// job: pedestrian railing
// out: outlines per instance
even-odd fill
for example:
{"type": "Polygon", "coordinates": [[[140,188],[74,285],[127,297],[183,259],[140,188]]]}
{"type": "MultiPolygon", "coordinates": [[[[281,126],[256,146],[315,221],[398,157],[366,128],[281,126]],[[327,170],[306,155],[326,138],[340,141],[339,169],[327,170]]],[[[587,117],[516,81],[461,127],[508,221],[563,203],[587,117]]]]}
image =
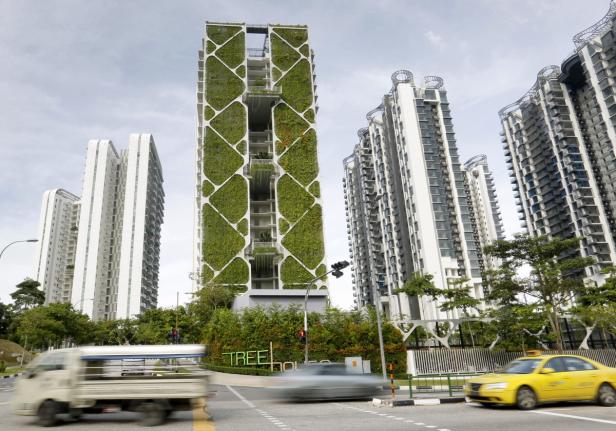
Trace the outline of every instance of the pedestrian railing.
{"type": "Polygon", "coordinates": [[[410,398],[419,393],[447,393],[452,396],[456,393],[463,393],[465,383],[469,380],[486,373],[449,373],[447,374],[440,374],[408,375],[409,393],[410,398]]]}

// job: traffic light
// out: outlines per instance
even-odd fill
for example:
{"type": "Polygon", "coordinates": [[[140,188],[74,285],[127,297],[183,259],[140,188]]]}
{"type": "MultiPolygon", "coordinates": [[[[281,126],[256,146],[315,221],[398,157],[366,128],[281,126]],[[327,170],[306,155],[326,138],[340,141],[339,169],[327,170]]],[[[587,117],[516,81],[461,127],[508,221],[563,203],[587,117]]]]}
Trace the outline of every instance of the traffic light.
{"type": "Polygon", "coordinates": [[[304,329],[300,329],[298,333],[299,338],[301,343],[305,343],[306,341],[306,333],[304,329]]]}
{"type": "Polygon", "coordinates": [[[331,273],[337,278],[341,277],[343,274],[341,270],[349,266],[349,262],[347,261],[342,261],[334,263],[330,266],[333,270],[331,273]]]}

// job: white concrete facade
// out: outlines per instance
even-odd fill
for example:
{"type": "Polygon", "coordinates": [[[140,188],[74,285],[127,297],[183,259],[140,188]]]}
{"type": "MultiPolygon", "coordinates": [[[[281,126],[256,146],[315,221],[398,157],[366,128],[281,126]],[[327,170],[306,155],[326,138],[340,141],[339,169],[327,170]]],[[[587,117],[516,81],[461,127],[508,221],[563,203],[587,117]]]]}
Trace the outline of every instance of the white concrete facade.
{"type": "MultiPolygon", "coordinates": [[[[487,163],[487,157],[484,155],[479,155],[470,159],[465,163],[464,168],[466,178],[467,192],[471,206],[474,220],[475,229],[480,247],[480,251],[483,251],[484,247],[498,240],[504,239],[504,230],[502,222],[493,178],[487,163]]],[[[481,253],[483,263],[482,270],[494,269],[499,266],[498,260],[487,256],[481,253]]]]}
{"type": "Polygon", "coordinates": [[[404,294],[395,294],[412,273],[431,274],[436,287],[445,289],[455,280],[466,277],[472,296],[483,300],[481,266],[464,176],[458,156],[448,103],[441,78],[426,77],[424,85],[416,86],[411,72],[403,70],[392,75],[393,86],[379,107],[367,114],[368,128],[359,130],[360,143],[356,147],[354,155],[345,160],[345,193],[350,246],[353,251],[354,284],[358,306],[362,306],[361,297],[371,290],[373,284],[380,284],[382,294],[381,303],[392,318],[438,319],[459,317],[458,311],[443,313],[436,302],[428,298],[409,298],[404,294]],[[363,234],[357,230],[356,218],[366,221],[363,234]],[[358,265],[362,255],[369,264],[358,265]],[[363,196],[352,201],[351,196],[363,196]]]}
{"type": "Polygon", "coordinates": [[[45,304],[61,302],[67,302],[71,291],[66,292],[64,280],[66,273],[72,271],[68,247],[72,230],[71,217],[74,206],[79,198],[75,195],[63,189],[55,189],[44,192],[43,196],[39,223],[38,236],[39,240],[36,247],[34,267],[34,278],[41,284],[41,288],[45,294],[45,304]]]}

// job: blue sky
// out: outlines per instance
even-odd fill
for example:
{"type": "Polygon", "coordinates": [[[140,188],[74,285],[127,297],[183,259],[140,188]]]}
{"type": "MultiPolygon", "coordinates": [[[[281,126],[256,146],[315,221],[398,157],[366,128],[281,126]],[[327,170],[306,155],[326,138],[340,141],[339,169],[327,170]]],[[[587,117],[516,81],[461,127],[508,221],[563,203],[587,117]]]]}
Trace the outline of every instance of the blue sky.
{"type": "MultiPolygon", "coordinates": [[[[0,233],[0,247],[13,240],[36,236],[43,190],[61,187],[80,195],[87,140],[94,138],[111,138],[118,149],[126,147],[129,133],[153,133],[161,159],[165,182],[166,208],[162,239],[159,305],[174,306],[177,292],[190,291],[195,133],[195,89],[197,57],[205,21],[308,24],[315,59],[320,110],[317,117],[327,256],[331,262],[348,258],[342,184],[342,159],[350,153],[357,140],[356,129],[366,126],[365,113],[377,106],[391,85],[390,76],[396,69],[410,69],[417,78],[436,74],[444,79],[451,107],[459,151],[463,161],[478,153],[486,153],[495,177],[506,229],[509,234],[520,230],[499,136],[498,109],[517,99],[534,83],[537,71],[548,64],[559,64],[573,49],[572,36],[602,18],[609,6],[608,0],[405,0],[172,1],[146,0],[140,1],[0,0],[0,233]]],[[[33,272],[34,246],[20,243],[8,249],[0,262],[0,301],[7,302],[15,285],[33,272]]],[[[346,309],[352,305],[351,283],[349,274],[329,283],[333,303],[346,309]]]]}

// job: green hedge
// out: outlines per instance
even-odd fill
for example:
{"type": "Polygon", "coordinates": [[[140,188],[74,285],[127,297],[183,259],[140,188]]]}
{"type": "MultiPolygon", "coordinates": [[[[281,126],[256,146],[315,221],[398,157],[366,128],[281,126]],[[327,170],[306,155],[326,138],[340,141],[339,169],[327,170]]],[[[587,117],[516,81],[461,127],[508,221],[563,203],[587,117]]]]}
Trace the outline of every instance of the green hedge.
{"type": "Polygon", "coordinates": [[[300,54],[286,43],[280,38],[273,33],[270,40],[271,46],[271,51],[272,61],[280,70],[286,71],[301,58],[300,54]]]}
{"type": "Polygon", "coordinates": [[[277,34],[296,48],[307,42],[308,37],[307,28],[287,28],[275,27],[274,30],[277,34]]]}
{"type": "Polygon", "coordinates": [[[230,284],[235,285],[247,283],[249,279],[249,269],[247,263],[243,259],[239,258],[235,258],[230,264],[225,267],[222,271],[214,280],[215,283],[226,284],[230,284]]]}
{"type": "Polygon", "coordinates": [[[244,62],[245,54],[245,36],[242,31],[220,47],[216,53],[216,54],[226,65],[235,70],[235,68],[244,62]]]}
{"type": "Polygon", "coordinates": [[[277,144],[277,150],[278,154],[285,149],[299,137],[300,137],[309,126],[309,125],[302,117],[298,115],[290,108],[285,104],[281,103],[276,106],[274,110],[274,129],[277,137],[280,141],[280,146],[277,144]]]}
{"type": "Polygon", "coordinates": [[[207,126],[204,141],[204,170],[205,176],[215,184],[220,185],[232,175],[244,164],[244,158],[240,155],[220,138],[213,129],[207,126]]]}
{"type": "Polygon", "coordinates": [[[244,82],[215,57],[211,56],[206,61],[206,99],[208,103],[217,110],[221,110],[227,105],[242,94],[244,90],[244,82]]]}
{"type": "Polygon", "coordinates": [[[244,248],[245,244],[244,238],[231,226],[225,221],[211,205],[205,204],[202,211],[203,221],[203,258],[211,267],[217,270],[221,270],[224,266],[244,248]]]}
{"type": "Polygon", "coordinates": [[[215,42],[216,44],[220,45],[222,44],[237,33],[243,29],[239,26],[217,25],[207,24],[206,27],[206,31],[208,38],[215,42]]]}
{"type": "Polygon", "coordinates": [[[289,231],[282,240],[282,245],[308,268],[313,269],[323,260],[324,256],[323,226],[322,221],[322,211],[321,206],[317,204],[312,207],[289,231]]]}
{"type": "Polygon", "coordinates": [[[311,273],[304,268],[295,258],[289,256],[281,263],[280,272],[280,276],[281,280],[284,285],[284,288],[290,289],[297,288],[305,288],[307,282],[311,281],[314,277],[311,273]]]}
{"type": "Polygon", "coordinates": [[[210,126],[214,128],[222,136],[226,139],[229,144],[234,145],[246,135],[246,110],[243,104],[238,102],[235,102],[227,107],[224,111],[219,114],[210,122],[210,126]]]}
{"type": "Polygon", "coordinates": [[[313,100],[312,75],[312,70],[309,61],[304,59],[299,62],[280,79],[276,84],[282,88],[282,99],[299,112],[303,112],[308,108],[312,106],[313,100]]]}
{"type": "Polygon", "coordinates": [[[285,170],[289,174],[303,185],[306,186],[316,179],[318,172],[317,147],[316,132],[311,129],[301,137],[299,141],[290,146],[286,152],[279,158],[279,163],[285,170]]]}
{"type": "Polygon", "coordinates": [[[248,193],[246,181],[241,175],[234,175],[210,197],[210,203],[212,203],[230,222],[235,223],[241,219],[246,214],[248,207],[248,193]]]}
{"type": "Polygon", "coordinates": [[[309,208],[314,202],[314,198],[307,193],[303,187],[290,177],[287,175],[283,175],[279,180],[277,185],[278,203],[280,213],[288,220],[291,222],[297,221],[309,208]]]}
{"type": "Polygon", "coordinates": [[[222,366],[211,364],[204,364],[204,368],[216,372],[236,374],[245,375],[266,376],[270,376],[274,374],[270,369],[262,368],[240,367],[236,367],[222,366]]]}

